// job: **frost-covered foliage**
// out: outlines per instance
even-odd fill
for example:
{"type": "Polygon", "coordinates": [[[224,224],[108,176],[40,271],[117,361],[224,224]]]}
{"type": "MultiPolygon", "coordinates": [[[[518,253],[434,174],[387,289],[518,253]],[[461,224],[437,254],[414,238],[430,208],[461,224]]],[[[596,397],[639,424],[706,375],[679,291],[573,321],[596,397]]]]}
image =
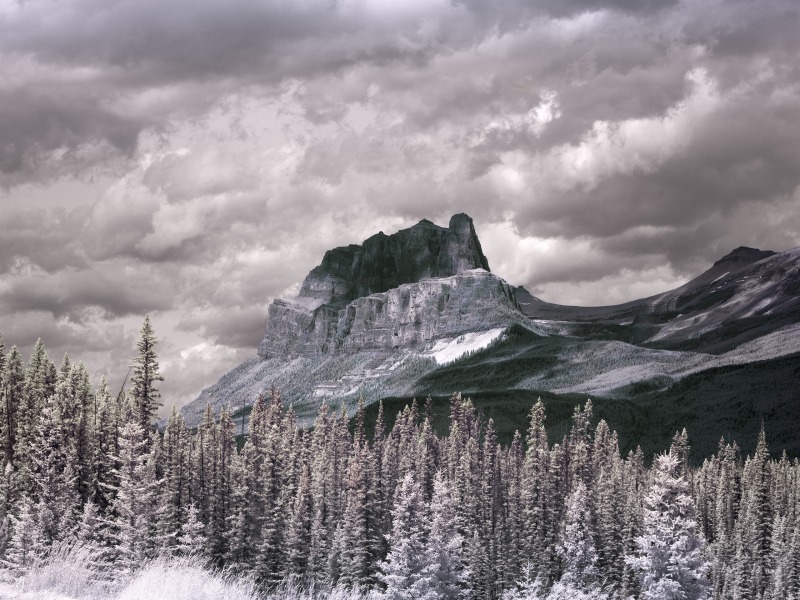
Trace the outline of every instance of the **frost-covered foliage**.
{"type": "Polygon", "coordinates": [[[38,560],[25,571],[14,583],[14,588],[20,593],[43,599],[58,595],[70,598],[106,598],[109,592],[109,585],[94,567],[94,559],[92,549],[83,545],[61,543],[52,547],[46,558],[38,560]]]}
{"type": "Polygon", "coordinates": [[[679,457],[672,453],[657,456],[654,466],[655,476],[650,490],[644,497],[644,513],[643,534],[635,539],[639,552],[629,558],[629,562],[640,575],[643,600],[701,600],[707,598],[709,586],[707,575],[709,566],[704,557],[704,539],[699,530],[694,503],[689,493],[689,486],[679,470],[679,457]]]}
{"type": "Polygon", "coordinates": [[[453,395],[448,435],[435,434],[428,414],[415,403],[402,410],[389,431],[380,409],[373,439],[366,439],[363,403],[357,405],[355,419],[322,403],[311,430],[301,426],[276,390],[255,400],[244,447],[237,447],[237,428],[227,408],[217,415],[210,404],[195,431],[174,411],[161,434],[141,423],[157,404],[158,371],[152,331],[144,327],[134,393],[111,394],[105,381],[93,392],[86,368],[67,359],[56,369],[39,344],[26,368],[17,350],[0,350],[0,577],[16,580],[14,593],[67,598],[241,598],[485,600],[667,599],[800,598],[800,463],[770,458],[763,433],[754,456],[742,458],[736,445],[720,444],[719,452],[697,468],[690,467],[688,434],[677,434],[669,451],[648,468],[640,450],[621,457],[615,433],[603,422],[594,424],[591,403],[576,408],[567,434],[553,445],[548,437],[543,403],[532,406],[527,438],[517,435],[508,447],[497,442],[492,421],[485,422],[468,399],[453,395]]]}
{"type": "Polygon", "coordinates": [[[229,571],[220,571],[209,569],[190,556],[181,558],[160,558],[149,563],[136,573],[115,597],[118,600],[256,600],[261,597],[254,579],[243,574],[234,574],[229,571]]]}

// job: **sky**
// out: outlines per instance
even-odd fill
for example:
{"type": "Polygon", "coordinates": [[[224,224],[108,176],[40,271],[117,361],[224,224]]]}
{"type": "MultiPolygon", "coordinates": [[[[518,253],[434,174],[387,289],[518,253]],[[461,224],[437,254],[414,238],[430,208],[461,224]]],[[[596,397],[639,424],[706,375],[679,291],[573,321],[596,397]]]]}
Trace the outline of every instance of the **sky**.
{"type": "Polygon", "coordinates": [[[6,344],[28,351],[40,337],[57,363],[65,352],[118,387],[126,373],[143,316],[150,314],[158,338],[165,405],[183,405],[230,368],[256,353],[271,298],[292,294],[327,249],[412,225],[425,217],[444,226],[453,213],[466,212],[473,218],[492,272],[550,302],[584,305],[615,304],[675,288],[739,245],[782,251],[800,245],[800,4],[795,0],[252,0],[0,0],[0,331],[6,344]]]}

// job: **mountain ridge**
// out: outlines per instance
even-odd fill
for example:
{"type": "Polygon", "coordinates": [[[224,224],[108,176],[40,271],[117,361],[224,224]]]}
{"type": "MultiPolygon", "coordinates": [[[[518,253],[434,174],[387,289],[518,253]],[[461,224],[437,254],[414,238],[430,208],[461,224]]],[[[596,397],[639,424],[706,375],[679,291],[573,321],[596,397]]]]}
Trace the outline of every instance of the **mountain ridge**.
{"type": "MultiPolygon", "coordinates": [[[[266,331],[258,355],[227,374],[183,409],[189,423],[197,420],[206,402],[244,407],[269,386],[280,387],[301,421],[309,423],[322,401],[340,402],[352,412],[360,396],[370,403],[382,398],[443,397],[457,390],[479,399],[483,394],[542,394],[549,398],[591,397],[610,406],[651,406],[650,415],[692,393],[686,381],[701,389],[705,376],[721,382],[718,403],[732,397],[729,420],[714,412],[729,430],[750,422],[739,417],[749,412],[766,418],[777,410],[764,391],[766,383],[755,364],[775,365],[770,377],[800,385],[800,367],[795,375],[790,357],[800,354],[800,248],[778,253],[739,246],[699,275],[674,290],[615,306],[581,307],[550,304],[490,273],[470,217],[456,214],[445,229],[426,220],[392,235],[376,234],[363,242],[328,251],[320,265],[309,273],[297,298],[276,299],[269,308],[266,331]],[[396,260],[410,261],[406,271],[391,273],[396,260]],[[738,379],[736,391],[725,390],[724,377],[738,379]],[[744,401],[742,391],[752,392],[744,401]]],[[[790,407],[780,426],[800,422],[800,391],[796,410],[790,407]]],[[[717,442],[720,432],[712,425],[704,430],[701,447],[717,442]]],[[[702,400],[696,400],[690,411],[701,410],[702,400]]],[[[524,415],[518,415],[517,426],[524,430],[524,415]]],[[[655,422],[648,426],[654,432],[665,425],[655,422]]],[[[780,398],[793,396],[785,389],[780,398]]]]}

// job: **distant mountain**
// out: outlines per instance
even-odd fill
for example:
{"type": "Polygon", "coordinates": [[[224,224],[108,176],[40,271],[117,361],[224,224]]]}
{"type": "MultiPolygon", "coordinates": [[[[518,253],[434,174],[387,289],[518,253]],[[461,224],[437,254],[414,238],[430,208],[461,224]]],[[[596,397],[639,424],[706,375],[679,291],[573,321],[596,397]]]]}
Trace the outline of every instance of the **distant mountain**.
{"type": "Polygon", "coordinates": [[[592,398],[596,412],[619,431],[624,449],[641,443],[649,451],[664,446],[677,428],[688,427],[699,457],[713,450],[721,436],[732,436],[748,447],[763,419],[773,445],[797,454],[800,446],[800,248],[781,253],[738,247],[701,275],[675,290],[616,306],[579,307],[548,304],[492,274],[469,216],[454,215],[446,229],[426,220],[389,236],[379,232],[361,244],[332,249],[305,279],[298,297],[274,300],[268,311],[266,333],[256,356],[226,375],[183,410],[189,423],[197,423],[206,403],[245,408],[268,386],[279,387],[302,421],[310,422],[323,399],[353,409],[358,397],[399,406],[413,397],[446,397],[456,390],[471,396],[497,423],[501,437],[526,428],[527,407],[541,395],[549,409],[549,424],[556,432],[575,404],[592,398]]]}

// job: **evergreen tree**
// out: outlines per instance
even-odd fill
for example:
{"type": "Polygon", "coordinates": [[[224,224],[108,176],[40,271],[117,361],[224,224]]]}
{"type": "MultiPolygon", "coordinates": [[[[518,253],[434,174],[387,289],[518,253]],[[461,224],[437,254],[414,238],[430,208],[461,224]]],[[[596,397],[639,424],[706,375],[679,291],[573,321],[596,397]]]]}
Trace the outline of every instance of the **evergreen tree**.
{"type": "Polygon", "coordinates": [[[75,465],[70,459],[68,446],[61,429],[60,414],[55,402],[49,402],[42,410],[32,449],[32,480],[38,501],[37,505],[38,527],[37,537],[46,544],[50,545],[57,541],[65,539],[73,532],[80,516],[80,498],[77,491],[75,465]]]}
{"type": "Polygon", "coordinates": [[[23,392],[19,397],[17,412],[17,422],[14,453],[15,457],[15,465],[18,471],[22,489],[28,492],[33,492],[30,481],[32,454],[40,411],[44,407],[48,392],[47,377],[49,360],[46,353],[41,339],[39,339],[33,348],[24,377],[24,387],[23,392]]]}
{"type": "Polygon", "coordinates": [[[176,549],[178,553],[184,556],[200,556],[204,551],[207,539],[204,533],[205,528],[199,517],[199,511],[193,503],[186,511],[186,515],[181,526],[176,549]]]}
{"type": "Polygon", "coordinates": [[[560,581],[562,587],[575,593],[599,593],[600,572],[597,565],[598,559],[594,544],[591,513],[589,509],[588,492],[583,482],[578,480],[573,491],[568,500],[564,526],[560,542],[558,546],[558,553],[562,561],[562,574],[560,581]]]}
{"type": "Polygon", "coordinates": [[[97,408],[95,412],[95,433],[94,454],[91,464],[94,470],[92,477],[93,481],[94,497],[90,499],[101,510],[106,510],[111,501],[113,489],[118,485],[114,476],[115,466],[115,458],[118,454],[118,435],[120,415],[120,409],[117,398],[111,396],[106,378],[102,376],[95,396],[95,401],[97,408]]]}
{"type": "Polygon", "coordinates": [[[347,474],[345,496],[345,509],[336,533],[336,545],[332,577],[346,587],[353,588],[362,588],[370,583],[374,571],[370,525],[368,517],[369,506],[371,499],[368,477],[368,468],[370,457],[367,446],[359,440],[364,438],[357,433],[355,444],[347,474]]]}
{"type": "Polygon", "coordinates": [[[14,575],[21,575],[43,557],[47,549],[43,542],[37,535],[40,530],[35,507],[32,502],[27,496],[23,496],[20,501],[15,515],[10,516],[12,534],[6,551],[4,563],[14,575]]]}
{"type": "Polygon", "coordinates": [[[183,416],[173,407],[163,437],[161,453],[163,474],[162,483],[159,492],[160,500],[158,504],[158,531],[161,546],[165,548],[175,548],[190,502],[190,491],[191,475],[189,434],[183,416]]]}
{"type": "Polygon", "coordinates": [[[305,447],[301,459],[301,466],[298,485],[291,512],[287,525],[286,543],[287,549],[287,559],[284,572],[285,578],[290,580],[304,577],[308,570],[311,539],[311,523],[314,503],[311,491],[311,478],[308,451],[305,447]]]}
{"type": "Polygon", "coordinates": [[[430,531],[426,542],[424,556],[424,577],[430,581],[430,597],[442,600],[455,600],[465,597],[469,574],[462,560],[463,539],[457,530],[455,511],[447,482],[443,479],[443,474],[439,471],[434,480],[434,486],[430,509],[430,531]]]}
{"type": "Polygon", "coordinates": [[[654,465],[655,477],[651,488],[644,498],[644,534],[637,539],[638,554],[629,559],[632,566],[640,573],[643,600],[697,600],[706,598],[710,586],[707,576],[709,565],[704,559],[704,540],[697,524],[694,504],[685,479],[680,473],[681,467],[678,457],[672,454],[663,454],[656,458],[654,465]]]}
{"type": "Polygon", "coordinates": [[[158,409],[161,405],[157,383],[164,380],[159,371],[158,358],[155,349],[157,341],[148,316],[146,316],[140,330],[140,337],[136,344],[137,354],[133,359],[131,380],[133,384],[132,395],[136,417],[144,432],[149,431],[158,409]]]}
{"type": "Polygon", "coordinates": [[[12,346],[11,350],[5,360],[5,367],[2,379],[2,390],[0,408],[2,412],[0,420],[0,441],[3,447],[5,463],[9,463],[16,466],[15,457],[16,442],[19,423],[19,410],[23,402],[24,388],[24,375],[22,357],[16,346],[12,346]]]}
{"type": "Polygon", "coordinates": [[[138,420],[124,424],[120,431],[120,453],[117,459],[119,466],[115,473],[118,483],[115,497],[111,506],[110,534],[113,540],[115,556],[114,565],[121,574],[131,573],[148,556],[151,542],[149,536],[155,511],[155,501],[156,485],[153,452],[148,450],[150,442],[138,420]]]}
{"type": "Polygon", "coordinates": [[[407,473],[399,484],[392,512],[392,529],[389,538],[390,550],[381,568],[379,579],[385,587],[382,597],[386,600],[415,600],[426,599],[432,588],[431,578],[426,573],[424,533],[422,525],[425,519],[421,490],[412,473],[407,473]]]}

